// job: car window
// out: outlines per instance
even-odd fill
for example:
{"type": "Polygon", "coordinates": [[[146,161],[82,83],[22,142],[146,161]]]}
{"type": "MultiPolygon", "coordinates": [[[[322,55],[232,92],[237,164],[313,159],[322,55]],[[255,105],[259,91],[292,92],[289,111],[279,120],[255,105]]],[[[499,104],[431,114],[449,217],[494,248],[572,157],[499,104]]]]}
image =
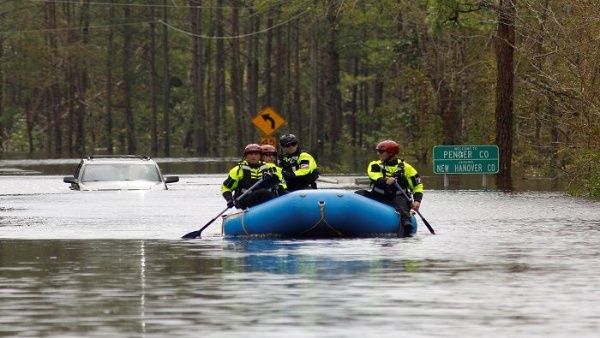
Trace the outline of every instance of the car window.
{"type": "Polygon", "coordinates": [[[148,164],[106,163],[95,163],[84,166],[81,181],[85,182],[96,181],[132,181],[136,180],[161,182],[157,167],[153,164],[148,164]]]}
{"type": "Polygon", "coordinates": [[[156,166],[150,164],[147,165],[132,165],[128,167],[129,173],[129,179],[132,180],[155,181],[160,181],[160,177],[157,170],[156,166]]]}

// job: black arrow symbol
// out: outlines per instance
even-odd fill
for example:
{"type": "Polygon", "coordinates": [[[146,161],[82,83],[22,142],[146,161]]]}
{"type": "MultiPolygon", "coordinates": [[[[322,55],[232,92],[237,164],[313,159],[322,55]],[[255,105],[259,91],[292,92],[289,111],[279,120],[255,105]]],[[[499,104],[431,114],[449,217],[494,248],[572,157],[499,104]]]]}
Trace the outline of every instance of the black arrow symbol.
{"type": "Polygon", "coordinates": [[[261,116],[265,122],[269,121],[271,125],[271,129],[275,129],[275,120],[269,116],[271,115],[267,113],[266,114],[262,114],[261,116]]]}

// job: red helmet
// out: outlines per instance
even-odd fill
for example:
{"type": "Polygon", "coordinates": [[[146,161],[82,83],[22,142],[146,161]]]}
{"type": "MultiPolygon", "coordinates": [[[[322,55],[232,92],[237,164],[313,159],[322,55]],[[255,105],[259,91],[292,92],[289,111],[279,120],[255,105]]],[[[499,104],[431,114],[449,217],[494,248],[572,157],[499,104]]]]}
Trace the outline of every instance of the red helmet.
{"type": "Polygon", "coordinates": [[[262,153],[261,146],[258,144],[248,144],[244,149],[243,156],[244,154],[244,156],[250,153],[257,153],[261,154],[262,153]]]}
{"type": "Polygon", "coordinates": [[[265,155],[267,154],[276,156],[277,155],[277,151],[275,147],[269,144],[264,144],[260,146],[262,154],[265,155]]]}
{"type": "Polygon", "coordinates": [[[384,140],[377,144],[376,149],[379,152],[387,152],[389,153],[393,156],[399,153],[399,144],[392,140],[384,140]]]}

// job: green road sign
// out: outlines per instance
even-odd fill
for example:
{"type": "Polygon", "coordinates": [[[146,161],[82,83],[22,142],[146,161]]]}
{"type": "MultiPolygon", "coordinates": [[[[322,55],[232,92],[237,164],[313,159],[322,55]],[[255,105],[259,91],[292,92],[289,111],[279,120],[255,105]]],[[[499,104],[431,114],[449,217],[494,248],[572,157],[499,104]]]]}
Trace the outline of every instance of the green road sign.
{"type": "Polygon", "coordinates": [[[497,145],[438,145],[433,147],[433,170],[434,174],[494,174],[499,172],[499,149],[497,145]]]}

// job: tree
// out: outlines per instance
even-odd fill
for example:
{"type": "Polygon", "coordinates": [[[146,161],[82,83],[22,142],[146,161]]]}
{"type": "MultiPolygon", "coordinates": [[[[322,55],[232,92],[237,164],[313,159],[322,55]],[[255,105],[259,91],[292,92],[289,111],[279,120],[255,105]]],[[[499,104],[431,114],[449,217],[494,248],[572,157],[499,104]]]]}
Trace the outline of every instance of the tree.
{"type": "Polygon", "coordinates": [[[202,33],[202,9],[199,0],[190,0],[190,14],[192,33],[194,34],[192,52],[192,84],[194,101],[193,108],[194,114],[193,119],[194,141],[196,154],[202,155],[207,153],[207,139],[204,131],[207,127],[205,123],[205,114],[206,114],[204,102],[204,79],[203,56],[203,44],[200,36],[202,33]]]}
{"type": "Polygon", "coordinates": [[[500,0],[497,10],[498,20],[497,34],[495,40],[495,44],[497,71],[496,100],[496,143],[500,149],[500,169],[497,179],[497,184],[499,188],[506,190],[512,190],[512,175],[511,171],[512,165],[513,135],[513,107],[514,73],[515,19],[516,11],[515,0],[500,0]]]}
{"type": "Polygon", "coordinates": [[[170,80],[171,78],[170,73],[168,28],[166,24],[168,24],[168,11],[167,0],[163,0],[163,23],[162,45],[163,67],[162,87],[163,101],[163,150],[166,157],[170,156],[171,148],[171,139],[170,116],[170,80]]]}
{"type": "MultiPolygon", "coordinates": [[[[133,78],[131,62],[133,56],[132,49],[132,32],[129,26],[123,29],[123,54],[122,63],[123,83],[122,87],[123,95],[123,103],[122,103],[126,128],[127,142],[127,150],[128,154],[137,154],[137,147],[136,132],[132,106],[132,94],[133,78]]],[[[125,19],[130,19],[131,10],[129,6],[124,6],[124,15],[125,19]]]]}
{"type": "Polygon", "coordinates": [[[329,128],[328,132],[330,149],[336,149],[339,145],[342,133],[342,108],[340,88],[340,66],[338,49],[336,45],[337,37],[337,27],[338,23],[337,16],[339,12],[341,4],[336,0],[329,0],[327,10],[327,61],[325,87],[326,93],[325,102],[327,117],[329,128]]]}
{"type": "MultiPolygon", "coordinates": [[[[112,108],[113,102],[113,56],[115,52],[114,45],[114,32],[112,26],[107,30],[106,63],[106,76],[105,121],[105,140],[106,149],[108,154],[113,154],[114,150],[113,139],[113,112],[112,108]]],[[[113,6],[109,6],[109,24],[112,23],[115,11],[113,6]]],[[[110,0],[111,5],[114,0],[110,0]]]]}

